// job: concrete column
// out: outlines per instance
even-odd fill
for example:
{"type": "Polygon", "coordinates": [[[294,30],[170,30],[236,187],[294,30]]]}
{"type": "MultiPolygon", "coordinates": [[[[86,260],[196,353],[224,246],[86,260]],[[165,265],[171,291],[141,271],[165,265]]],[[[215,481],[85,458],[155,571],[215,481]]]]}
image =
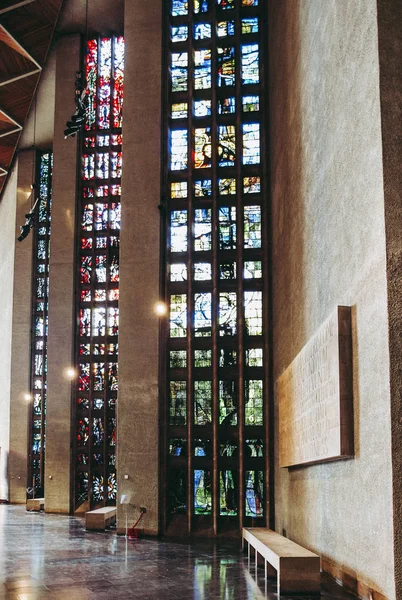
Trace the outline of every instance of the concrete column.
{"type": "MultiPolygon", "coordinates": [[[[26,504],[27,473],[28,413],[32,406],[24,397],[30,390],[30,366],[31,296],[32,262],[33,232],[22,242],[15,242],[13,297],[13,310],[11,364],[10,426],[9,473],[9,502],[26,504]]],[[[20,232],[19,226],[25,223],[25,214],[29,212],[32,206],[31,185],[35,177],[34,165],[35,159],[35,153],[32,149],[19,153],[18,166],[15,240],[20,232]]]]}
{"type": "Polygon", "coordinates": [[[52,220],[50,262],[49,319],[48,350],[48,377],[45,480],[45,512],[70,512],[71,426],[71,383],[66,377],[65,370],[73,365],[74,305],[74,288],[75,220],[77,169],[77,142],[75,138],[64,139],[65,123],[75,111],[75,74],[80,66],[80,39],[78,34],[59,38],[56,59],[56,93],[55,112],[52,220]]]}
{"type": "MultiPolygon", "coordinates": [[[[147,508],[143,526],[148,534],[158,533],[158,452],[158,337],[159,323],[153,309],[159,295],[159,220],[161,143],[161,36],[162,0],[149,0],[138,9],[138,2],[125,2],[125,40],[126,44],[123,137],[122,217],[121,239],[119,367],[118,430],[117,451],[118,503],[123,493],[129,497],[131,504],[127,507],[130,525],[139,513],[139,505],[147,508]]],[[[125,525],[125,506],[118,505],[118,531],[122,532],[125,525]]]]}
{"type": "Polygon", "coordinates": [[[17,163],[3,193],[0,204],[0,221],[1,225],[0,246],[0,312],[1,316],[0,337],[0,412],[1,416],[0,423],[0,501],[7,501],[9,497],[9,452],[11,365],[13,313],[13,290],[16,222],[16,203],[18,163],[17,163]]]}
{"type": "Polygon", "coordinates": [[[401,292],[402,270],[402,243],[401,239],[402,223],[402,144],[402,27],[402,5],[400,0],[377,0],[379,45],[381,121],[382,129],[384,196],[387,266],[388,296],[389,346],[390,370],[392,459],[393,475],[393,510],[395,573],[395,598],[402,598],[402,406],[401,402],[402,390],[402,372],[401,367],[402,345],[402,303],[401,292]]]}

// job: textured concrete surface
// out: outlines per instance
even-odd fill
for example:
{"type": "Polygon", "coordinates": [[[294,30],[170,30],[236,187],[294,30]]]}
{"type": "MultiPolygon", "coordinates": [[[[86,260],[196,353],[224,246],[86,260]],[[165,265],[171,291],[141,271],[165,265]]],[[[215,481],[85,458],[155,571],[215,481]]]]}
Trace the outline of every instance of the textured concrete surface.
{"type": "MultiPolygon", "coordinates": [[[[9,496],[10,502],[21,503],[26,503],[27,469],[28,413],[30,405],[23,396],[30,390],[30,351],[31,305],[32,257],[33,237],[32,231],[29,236],[21,242],[16,241],[14,261],[15,277],[13,283],[13,326],[11,364],[10,438],[9,477],[10,492],[9,496]]],[[[15,238],[20,234],[20,227],[25,221],[25,215],[31,208],[33,203],[30,187],[35,176],[34,165],[35,158],[33,150],[27,150],[19,153],[18,164],[16,226],[15,238]]]]}
{"type": "MultiPolygon", "coordinates": [[[[147,509],[143,525],[149,533],[156,534],[158,530],[158,339],[159,321],[153,310],[159,294],[159,246],[160,158],[161,96],[160,79],[156,74],[161,73],[161,30],[162,4],[160,0],[151,0],[138,8],[135,3],[126,2],[125,23],[125,88],[123,136],[122,221],[121,236],[119,366],[119,395],[117,411],[118,432],[117,449],[118,499],[125,493],[131,500],[131,505],[127,507],[130,521],[139,514],[138,507],[144,505],[147,509]]],[[[125,506],[118,505],[117,521],[119,529],[125,526],[125,506]]]]}
{"type": "Polygon", "coordinates": [[[0,204],[0,221],[1,225],[0,246],[0,313],[1,317],[0,338],[0,416],[0,500],[8,500],[9,495],[8,480],[8,468],[10,421],[11,362],[12,325],[13,303],[13,288],[16,222],[16,199],[18,166],[16,165],[9,179],[0,204]]]}
{"type": "Polygon", "coordinates": [[[395,579],[397,599],[402,597],[402,402],[402,371],[401,366],[402,344],[402,225],[402,106],[402,4],[399,0],[378,0],[378,19],[379,41],[381,118],[382,129],[386,240],[387,256],[388,300],[390,367],[393,478],[395,579]]]}
{"type": "Polygon", "coordinates": [[[74,306],[74,291],[73,287],[74,273],[76,182],[77,138],[65,140],[63,134],[66,121],[74,112],[75,73],[80,64],[80,52],[79,35],[61,37],[58,44],[56,62],[56,88],[53,187],[52,220],[50,262],[48,361],[47,426],[45,478],[45,510],[51,512],[68,512],[70,508],[70,478],[71,384],[65,375],[65,370],[73,364],[74,306]]]}
{"type": "Polygon", "coordinates": [[[371,588],[394,599],[389,368],[384,207],[379,81],[377,16],[376,0],[272,0],[269,6],[271,163],[272,177],[274,380],[280,375],[337,304],[353,306],[355,459],[291,470],[278,468],[276,442],[276,530],[319,554],[371,588]]]}

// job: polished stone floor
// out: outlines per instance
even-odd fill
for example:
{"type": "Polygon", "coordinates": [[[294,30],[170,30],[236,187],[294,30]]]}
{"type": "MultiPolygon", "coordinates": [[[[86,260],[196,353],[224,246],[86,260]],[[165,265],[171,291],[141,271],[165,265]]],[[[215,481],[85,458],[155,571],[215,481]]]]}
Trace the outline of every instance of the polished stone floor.
{"type": "MultiPolygon", "coordinates": [[[[151,539],[127,540],[111,531],[105,533],[85,532],[83,518],[37,513],[27,513],[24,507],[0,505],[0,600],[112,600],[116,599],[169,600],[274,600],[278,598],[272,580],[265,586],[262,567],[255,581],[255,571],[249,572],[247,565],[247,558],[242,555],[238,543],[227,542],[216,544],[212,542],[181,543],[151,539]]],[[[326,576],[322,576],[322,600],[353,600],[344,591],[326,576]]]]}

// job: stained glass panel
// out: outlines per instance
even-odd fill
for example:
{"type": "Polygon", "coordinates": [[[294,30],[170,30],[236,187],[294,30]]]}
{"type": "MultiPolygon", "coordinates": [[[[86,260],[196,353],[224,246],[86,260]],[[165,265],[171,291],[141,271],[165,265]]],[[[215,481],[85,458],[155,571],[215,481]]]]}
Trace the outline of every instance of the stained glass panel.
{"type": "Polygon", "coordinates": [[[230,250],[236,248],[236,207],[219,207],[219,250],[230,250]]]}
{"type": "Polygon", "coordinates": [[[75,508],[87,500],[92,507],[99,503],[114,504],[116,499],[115,447],[116,439],[116,400],[118,388],[118,345],[119,311],[118,307],[119,291],[119,236],[121,217],[120,205],[122,166],[122,120],[124,73],[124,39],[120,37],[108,38],[104,37],[97,40],[90,40],[87,44],[85,60],[85,72],[88,106],[85,125],[86,134],[83,139],[82,178],[83,184],[79,212],[82,216],[78,227],[77,236],[79,240],[79,274],[76,291],[76,296],[80,303],[77,309],[78,324],[76,353],[78,375],[76,385],[76,449],[75,508]],[[82,452],[82,447],[90,444],[91,451],[82,452]],[[82,472],[82,465],[86,465],[86,471],[82,472]]]}
{"type": "Polygon", "coordinates": [[[235,85],[235,47],[227,47],[225,48],[217,48],[218,56],[218,72],[217,85],[220,87],[227,87],[235,85]]]}
{"type": "Polygon", "coordinates": [[[235,22],[234,20],[230,20],[228,21],[219,21],[217,24],[217,36],[220,37],[234,36],[235,32],[235,22]]]}
{"type": "Polygon", "coordinates": [[[244,294],[244,317],[246,333],[249,335],[262,335],[262,292],[256,291],[246,291],[244,294]]]}
{"type": "Polygon", "coordinates": [[[262,241],[261,236],[261,206],[244,206],[244,248],[261,248],[262,241]]]}
{"type": "Polygon", "coordinates": [[[194,381],[194,423],[197,425],[203,425],[212,422],[212,381],[194,381]]]}
{"type": "Polygon", "coordinates": [[[222,336],[235,335],[237,330],[237,298],[235,292],[222,292],[219,296],[219,335],[222,336]]]}
{"type": "Polygon", "coordinates": [[[195,294],[194,303],[194,333],[195,337],[207,337],[211,335],[211,307],[212,297],[210,293],[199,293],[195,294]]]}
{"type": "Polygon", "coordinates": [[[245,421],[246,425],[263,425],[263,382],[260,380],[247,380],[245,384],[245,421]]]}
{"type": "Polygon", "coordinates": [[[238,509],[238,473],[233,470],[224,470],[220,472],[220,515],[227,516],[236,516],[238,509]]]}
{"type": "Polygon", "coordinates": [[[172,211],[171,216],[170,230],[171,244],[170,248],[171,252],[185,252],[187,249],[187,213],[186,209],[181,211],[172,211]]]}
{"type": "Polygon", "coordinates": [[[219,424],[223,426],[233,425],[237,425],[237,404],[238,404],[235,386],[235,382],[232,380],[221,380],[219,383],[219,424]]]}
{"type": "Polygon", "coordinates": [[[207,89],[211,87],[211,49],[206,49],[204,50],[195,50],[194,57],[194,88],[197,90],[203,89],[207,89]]]}
{"type": "Polygon", "coordinates": [[[172,91],[174,92],[187,91],[187,79],[188,55],[185,51],[181,53],[172,53],[171,60],[171,79],[172,91]]]}
{"type": "Polygon", "coordinates": [[[205,99],[201,99],[203,100],[195,100],[194,103],[194,116],[197,117],[203,117],[211,115],[211,100],[205,99]]]}
{"type": "Polygon", "coordinates": [[[199,251],[206,251],[211,250],[212,245],[211,234],[212,230],[211,221],[211,209],[196,209],[194,212],[194,250],[199,251]]]}
{"type": "Polygon", "coordinates": [[[194,510],[195,514],[211,514],[212,502],[212,476],[211,471],[203,470],[194,470],[194,510]]]}
{"type": "Polygon", "coordinates": [[[204,128],[196,128],[194,134],[195,158],[195,168],[206,168],[211,166],[211,127],[206,127],[204,128]]]}
{"type": "Polygon", "coordinates": [[[264,477],[262,471],[246,471],[246,480],[245,484],[246,490],[246,516],[257,517],[262,517],[264,513],[264,477]]]}
{"type": "Polygon", "coordinates": [[[166,172],[167,265],[165,283],[170,306],[167,364],[166,402],[168,415],[166,430],[168,461],[165,473],[167,488],[167,532],[187,527],[177,516],[188,512],[189,531],[201,530],[223,533],[222,525],[233,515],[243,527],[249,525],[248,516],[263,516],[258,493],[251,493],[247,481],[257,485],[266,465],[257,431],[254,438],[245,443],[249,426],[264,425],[264,380],[267,366],[264,353],[262,273],[266,270],[265,222],[262,218],[261,180],[265,157],[262,152],[264,116],[259,107],[265,104],[263,85],[260,79],[261,23],[265,22],[264,12],[256,0],[195,0],[192,4],[178,3],[167,17],[167,96],[166,155],[170,157],[166,172]],[[182,152],[172,150],[172,131],[180,131],[182,152]],[[259,471],[249,469],[252,464],[258,465],[259,471]],[[239,457],[239,438],[242,444],[239,457]]]}
{"type": "Polygon", "coordinates": [[[47,382],[47,346],[48,324],[49,280],[47,275],[49,271],[51,223],[53,155],[48,152],[42,152],[37,155],[38,170],[36,187],[39,191],[38,196],[38,223],[34,230],[34,247],[32,259],[33,280],[32,284],[31,343],[31,371],[29,391],[33,401],[31,405],[31,426],[28,434],[32,451],[29,456],[28,463],[28,489],[34,488],[35,497],[44,495],[44,479],[46,436],[46,404],[47,382]]]}
{"type": "Polygon", "coordinates": [[[174,338],[177,337],[185,337],[187,332],[187,296],[184,294],[176,294],[171,296],[170,305],[170,337],[174,338]]]}
{"type": "Polygon", "coordinates": [[[188,154],[187,144],[188,136],[187,130],[172,130],[171,135],[171,169],[176,171],[179,170],[183,170],[187,168],[188,154]]]}
{"type": "Polygon", "coordinates": [[[211,38],[211,24],[209,23],[196,23],[194,26],[194,39],[197,40],[207,39],[211,38]]]}
{"type": "Polygon", "coordinates": [[[186,424],[186,407],[187,385],[186,381],[171,381],[170,384],[169,411],[169,420],[171,425],[182,425],[186,424]]]}
{"type": "Polygon", "coordinates": [[[221,125],[218,129],[218,166],[223,167],[234,166],[235,162],[236,152],[236,146],[235,125],[221,125]]]}

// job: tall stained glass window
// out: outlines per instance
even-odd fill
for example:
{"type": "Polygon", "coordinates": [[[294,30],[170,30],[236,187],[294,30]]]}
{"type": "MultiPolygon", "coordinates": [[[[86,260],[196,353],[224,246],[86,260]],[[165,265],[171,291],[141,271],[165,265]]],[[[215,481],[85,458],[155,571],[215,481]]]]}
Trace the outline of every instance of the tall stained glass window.
{"type": "Polygon", "coordinates": [[[32,401],[32,406],[30,424],[30,436],[28,454],[29,459],[28,470],[28,488],[34,488],[34,497],[41,497],[44,493],[44,481],[46,426],[47,357],[48,315],[49,289],[49,270],[51,218],[53,154],[49,152],[43,152],[37,154],[37,168],[36,187],[39,205],[36,214],[36,222],[34,230],[32,302],[31,347],[31,385],[30,393],[32,401]]]}
{"type": "Polygon", "coordinates": [[[118,388],[119,277],[120,204],[122,165],[122,121],[124,62],[124,41],[122,37],[102,38],[87,41],[84,64],[85,78],[88,96],[88,106],[82,142],[81,178],[78,229],[78,260],[76,280],[77,314],[76,354],[78,371],[74,399],[74,413],[75,509],[105,505],[113,505],[116,501],[116,407],[118,388]]]}
{"type": "Polygon", "coordinates": [[[166,173],[165,186],[166,208],[166,296],[170,317],[166,329],[167,339],[165,433],[165,531],[189,533],[209,529],[216,534],[248,524],[263,524],[267,516],[268,498],[267,423],[268,353],[266,163],[264,108],[266,103],[263,80],[266,0],[169,0],[165,26],[170,34],[166,55],[166,173]]]}

